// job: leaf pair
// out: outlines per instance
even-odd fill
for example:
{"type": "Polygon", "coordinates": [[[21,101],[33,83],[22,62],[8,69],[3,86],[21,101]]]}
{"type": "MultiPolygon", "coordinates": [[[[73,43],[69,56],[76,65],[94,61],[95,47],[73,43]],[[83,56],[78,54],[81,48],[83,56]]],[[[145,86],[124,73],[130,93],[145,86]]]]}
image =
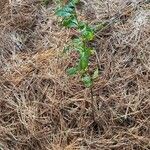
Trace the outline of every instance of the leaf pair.
{"type": "Polygon", "coordinates": [[[87,88],[91,87],[93,83],[92,78],[91,79],[90,75],[86,75],[82,77],[82,80],[84,84],[87,88]]]}
{"type": "Polygon", "coordinates": [[[79,26],[79,28],[81,32],[82,36],[85,41],[90,41],[94,39],[94,31],[90,26],[85,23],[83,23],[81,22],[79,26]]]}
{"type": "Polygon", "coordinates": [[[68,28],[74,28],[78,27],[78,22],[75,16],[73,15],[72,15],[68,17],[65,17],[62,21],[63,26],[67,27],[68,28]]]}
{"type": "Polygon", "coordinates": [[[79,1],[75,0],[70,0],[66,5],[56,10],[56,15],[60,17],[62,17],[62,22],[63,26],[67,27],[68,28],[77,28],[78,26],[78,21],[76,15],[75,8],[75,4],[79,1]]]}
{"type": "Polygon", "coordinates": [[[57,9],[56,11],[56,15],[60,17],[66,17],[71,16],[74,11],[75,7],[71,2],[70,4],[66,5],[63,7],[57,9]]]}
{"type": "Polygon", "coordinates": [[[79,61],[79,62],[76,67],[74,67],[67,69],[68,76],[69,75],[74,75],[78,73],[79,72],[81,74],[83,74],[87,71],[89,62],[89,57],[88,57],[83,54],[80,58],[79,61]]]}
{"type": "MultiPolygon", "coordinates": [[[[82,81],[87,88],[91,87],[93,84],[93,80],[97,78],[99,75],[98,67],[94,72],[93,76],[91,78],[91,76],[86,74],[82,77],[82,81]]],[[[72,67],[73,68],[69,68],[67,71],[67,72],[69,75],[73,75],[77,74],[78,70],[77,68],[72,67]]]]}
{"type": "Polygon", "coordinates": [[[89,75],[87,75],[87,74],[82,77],[82,80],[84,84],[87,88],[91,87],[93,84],[93,80],[97,78],[99,75],[98,67],[94,72],[93,76],[92,77],[89,75]]]}
{"type": "Polygon", "coordinates": [[[78,20],[75,7],[79,0],[60,0],[63,4],[63,5],[61,8],[57,9],[56,14],[57,16],[62,17],[62,25],[68,28],[73,28],[77,30],[81,34],[77,37],[79,38],[72,39],[74,40],[64,49],[64,52],[71,50],[74,50],[78,52],[79,54],[79,58],[78,62],[76,66],[68,69],[67,72],[70,75],[74,75],[78,73],[80,74],[83,82],[86,87],[91,87],[93,84],[94,79],[98,77],[98,69],[94,71],[93,75],[91,76],[89,73],[89,69],[90,57],[92,54],[93,50],[87,46],[87,43],[92,40],[94,39],[94,29],[90,27],[87,23],[82,22],[78,20]]]}
{"type": "MultiPolygon", "coordinates": [[[[71,16],[74,12],[75,14],[75,6],[78,2],[79,4],[79,0],[66,0],[68,1],[64,3],[68,3],[64,5],[66,6],[62,6],[62,7],[57,9],[56,11],[56,15],[60,17],[66,17],[71,16]]],[[[61,1],[63,2],[64,0],[61,1]]]]}
{"type": "MultiPolygon", "coordinates": [[[[92,86],[93,82],[92,77],[91,79],[90,75],[85,75],[82,77],[82,81],[87,88],[92,86]]],[[[69,75],[73,75],[77,73],[77,68],[69,68],[67,71],[67,72],[69,75]]]]}
{"type": "Polygon", "coordinates": [[[85,72],[87,70],[89,62],[89,56],[85,54],[87,53],[83,52],[82,53],[80,57],[79,63],[79,67],[80,71],[85,72]]]}

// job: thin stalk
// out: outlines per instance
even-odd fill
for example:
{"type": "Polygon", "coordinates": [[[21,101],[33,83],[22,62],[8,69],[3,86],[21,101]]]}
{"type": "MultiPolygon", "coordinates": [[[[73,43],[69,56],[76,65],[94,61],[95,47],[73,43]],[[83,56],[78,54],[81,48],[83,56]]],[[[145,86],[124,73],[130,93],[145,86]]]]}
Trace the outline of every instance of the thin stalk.
{"type": "Polygon", "coordinates": [[[92,112],[92,116],[94,123],[96,121],[95,114],[94,100],[93,91],[93,87],[91,85],[90,89],[91,99],[91,104],[92,112]]]}

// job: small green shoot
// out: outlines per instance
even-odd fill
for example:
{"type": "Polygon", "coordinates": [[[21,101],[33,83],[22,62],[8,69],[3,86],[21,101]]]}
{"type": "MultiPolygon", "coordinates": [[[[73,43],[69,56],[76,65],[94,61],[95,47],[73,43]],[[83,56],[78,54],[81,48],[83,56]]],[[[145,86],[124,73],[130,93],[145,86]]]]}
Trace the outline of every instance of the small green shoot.
{"type": "Polygon", "coordinates": [[[64,48],[64,52],[65,52],[72,50],[76,50],[74,51],[78,52],[79,56],[77,63],[74,67],[67,69],[67,74],[70,75],[74,75],[78,73],[81,75],[81,79],[85,86],[86,87],[92,87],[93,83],[93,79],[94,81],[98,76],[98,69],[95,70],[93,74],[94,75],[90,75],[89,70],[90,58],[93,54],[93,49],[90,47],[88,47],[88,42],[93,40],[95,36],[94,29],[88,25],[88,24],[78,20],[77,14],[76,11],[76,6],[78,2],[79,4],[79,0],[68,0],[67,3],[63,4],[63,1],[61,1],[58,9],[57,9],[55,14],[59,17],[61,17],[61,23],[64,27],[68,28],[72,28],[76,30],[79,34],[77,38],[74,38],[66,48],[64,48]]]}
{"type": "Polygon", "coordinates": [[[86,74],[83,78],[82,76],[82,80],[84,84],[87,88],[91,87],[93,84],[93,82],[91,76],[87,75],[86,74]]]}
{"type": "Polygon", "coordinates": [[[77,74],[77,70],[78,72],[77,68],[73,67],[68,69],[67,70],[67,74],[69,75],[73,75],[77,74]]]}

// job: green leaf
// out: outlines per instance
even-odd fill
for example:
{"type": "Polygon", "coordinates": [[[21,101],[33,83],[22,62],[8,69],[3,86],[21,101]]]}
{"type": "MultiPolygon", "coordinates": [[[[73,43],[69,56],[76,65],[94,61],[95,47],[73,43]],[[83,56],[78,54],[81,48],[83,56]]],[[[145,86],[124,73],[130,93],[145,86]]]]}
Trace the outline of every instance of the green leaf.
{"type": "Polygon", "coordinates": [[[85,47],[84,49],[86,56],[90,57],[92,53],[92,49],[91,48],[85,47]]]}
{"type": "Polygon", "coordinates": [[[86,39],[90,41],[94,39],[94,32],[93,31],[89,31],[87,32],[86,32],[84,36],[85,36],[86,39]]]}
{"type": "Polygon", "coordinates": [[[72,67],[72,68],[67,69],[67,74],[70,75],[75,75],[77,72],[77,68],[72,67]]]}
{"type": "Polygon", "coordinates": [[[83,37],[84,38],[89,41],[93,40],[94,38],[94,32],[91,28],[87,26],[87,27],[83,29],[82,33],[83,37]]]}
{"type": "Polygon", "coordinates": [[[98,78],[99,74],[99,72],[98,67],[94,72],[92,78],[93,79],[94,79],[98,78]]]}
{"type": "Polygon", "coordinates": [[[79,24],[79,29],[82,30],[86,27],[86,23],[80,21],[79,24]]]}
{"type": "Polygon", "coordinates": [[[71,15],[71,12],[68,11],[68,12],[63,9],[59,9],[56,11],[56,15],[60,17],[66,17],[71,15]]]}
{"type": "Polygon", "coordinates": [[[75,38],[75,40],[74,38],[72,42],[75,47],[80,46],[84,45],[83,44],[82,39],[78,38],[75,38]]]}
{"type": "Polygon", "coordinates": [[[75,7],[74,4],[70,3],[69,4],[64,6],[64,7],[57,9],[55,14],[60,17],[66,17],[71,16],[74,11],[75,11],[75,7]]]}
{"type": "Polygon", "coordinates": [[[88,75],[84,75],[86,76],[82,77],[82,80],[85,86],[87,87],[91,87],[93,83],[91,77],[88,75]]]}
{"type": "Polygon", "coordinates": [[[80,54],[81,56],[82,54],[82,53],[84,50],[84,44],[81,38],[77,38],[73,39],[72,43],[74,50],[78,51],[80,54]]]}
{"type": "Polygon", "coordinates": [[[94,32],[93,28],[89,27],[86,23],[80,22],[79,24],[79,28],[81,31],[82,36],[84,40],[86,40],[90,41],[94,39],[94,32]]]}
{"type": "Polygon", "coordinates": [[[62,22],[64,26],[70,28],[74,28],[78,26],[78,22],[76,18],[73,16],[71,16],[67,18],[64,18],[62,22]]]}
{"type": "Polygon", "coordinates": [[[80,58],[79,65],[80,70],[84,70],[83,71],[87,70],[89,62],[89,57],[85,55],[85,52],[83,52],[80,58]]]}

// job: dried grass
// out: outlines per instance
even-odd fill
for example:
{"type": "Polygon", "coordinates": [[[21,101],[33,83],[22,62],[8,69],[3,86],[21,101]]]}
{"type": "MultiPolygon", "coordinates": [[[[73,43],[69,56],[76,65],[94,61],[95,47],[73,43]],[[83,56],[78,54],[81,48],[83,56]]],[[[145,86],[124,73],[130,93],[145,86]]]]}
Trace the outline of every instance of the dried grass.
{"type": "MultiPolygon", "coordinates": [[[[80,17],[88,21],[93,24],[100,21],[108,21],[115,16],[115,22],[111,23],[106,29],[97,33],[95,41],[90,44],[95,47],[101,75],[94,84],[93,91],[96,119],[93,123],[90,95],[90,90],[83,87],[82,83],[80,83],[78,77],[68,77],[65,72],[66,68],[72,64],[74,57],[70,58],[66,55],[62,55],[62,50],[65,44],[73,34],[71,30],[61,29],[57,23],[57,19],[54,14],[55,4],[53,3],[46,8],[42,6],[40,1],[36,0],[10,0],[1,12],[0,19],[0,102],[0,149],[5,150],[76,150],[74,149],[91,150],[146,150],[150,149],[150,55],[150,25],[150,5],[148,1],[126,1],[122,0],[102,1],[95,0],[91,1],[83,1],[84,3],[80,9],[80,17]]],[[[95,58],[91,58],[92,65],[96,65],[95,58]]]]}

